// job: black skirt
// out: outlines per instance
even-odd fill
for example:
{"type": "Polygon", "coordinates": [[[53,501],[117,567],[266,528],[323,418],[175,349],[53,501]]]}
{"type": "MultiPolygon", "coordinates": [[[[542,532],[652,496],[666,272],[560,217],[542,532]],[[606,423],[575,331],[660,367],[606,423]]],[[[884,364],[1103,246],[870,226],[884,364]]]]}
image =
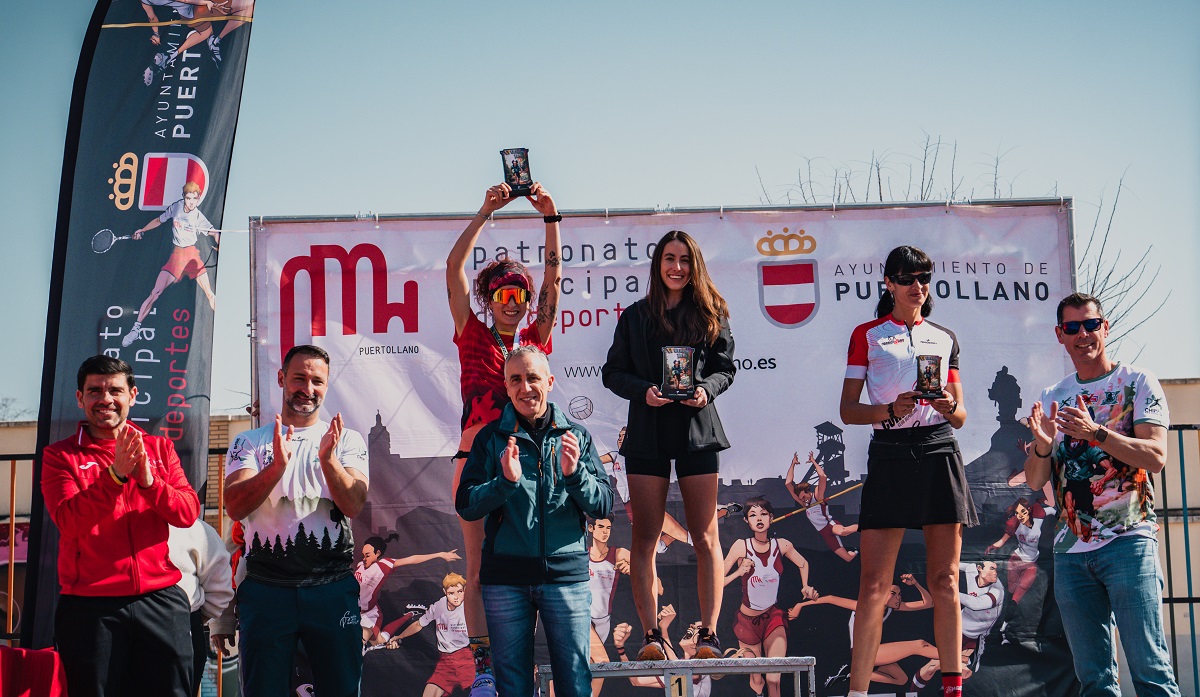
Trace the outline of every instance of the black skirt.
{"type": "Polygon", "coordinates": [[[861,499],[860,529],[884,529],[895,528],[920,529],[927,525],[960,523],[970,527],[978,524],[978,519],[965,474],[962,456],[949,423],[933,426],[876,431],[869,447],[867,467],[868,471],[861,499]]]}

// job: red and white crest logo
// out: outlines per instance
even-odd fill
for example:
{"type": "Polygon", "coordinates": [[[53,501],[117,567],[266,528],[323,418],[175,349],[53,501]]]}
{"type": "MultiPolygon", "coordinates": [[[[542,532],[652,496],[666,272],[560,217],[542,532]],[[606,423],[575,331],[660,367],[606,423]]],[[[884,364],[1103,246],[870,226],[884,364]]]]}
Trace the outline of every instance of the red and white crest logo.
{"type": "Polygon", "coordinates": [[[183,197],[182,188],[187,182],[193,182],[200,187],[200,201],[202,202],[207,192],[208,171],[203,161],[195,155],[184,153],[149,153],[144,156],[141,183],[139,189],[139,209],[144,210],[164,210],[183,197]]]}
{"type": "Polygon", "coordinates": [[[812,259],[778,262],[761,261],[758,266],[760,306],[766,318],[776,326],[791,328],[803,326],[815,316],[819,303],[819,287],[817,281],[817,262],[812,259]]]}

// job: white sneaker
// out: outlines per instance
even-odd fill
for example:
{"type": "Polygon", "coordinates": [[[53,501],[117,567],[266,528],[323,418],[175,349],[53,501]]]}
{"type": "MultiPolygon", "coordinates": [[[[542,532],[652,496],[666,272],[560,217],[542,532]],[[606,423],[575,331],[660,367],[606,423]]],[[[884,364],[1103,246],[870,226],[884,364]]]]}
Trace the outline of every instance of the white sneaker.
{"type": "Polygon", "coordinates": [[[122,347],[128,347],[139,338],[141,328],[139,325],[135,325],[122,339],[122,347]]]}
{"type": "Polygon", "coordinates": [[[219,63],[221,62],[221,56],[219,47],[220,39],[215,35],[208,37],[207,44],[210,49],[214,62],[219,63]]]}

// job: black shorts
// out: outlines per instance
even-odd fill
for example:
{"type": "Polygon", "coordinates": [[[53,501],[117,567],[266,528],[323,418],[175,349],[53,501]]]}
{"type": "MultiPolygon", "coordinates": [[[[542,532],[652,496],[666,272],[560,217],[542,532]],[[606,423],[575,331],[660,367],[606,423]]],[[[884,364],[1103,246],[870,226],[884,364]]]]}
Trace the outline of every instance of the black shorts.
{"type": "Polygon", "coordinates": [[[678,478],[700,475],[717,474],[719,470],[719,451],[713,450],[685,453],[674,458],[666,457],[646,458],[626,457],[626,468],[627,474],[632,474],[654,476],[669,479],[671,474],[671,463],[673,458],[675,463],[675,471],[678,478]]]}
{"type": "Polygon", "coordinates": [[[960,523],[970,527],[979,523],[965,474],[963,460],[951,427],[947,423],[934,426],[876,431],[869,447],[867,468],[868,472],[861,499],[860,529],[920,529],[927,525],[960,523]]]}

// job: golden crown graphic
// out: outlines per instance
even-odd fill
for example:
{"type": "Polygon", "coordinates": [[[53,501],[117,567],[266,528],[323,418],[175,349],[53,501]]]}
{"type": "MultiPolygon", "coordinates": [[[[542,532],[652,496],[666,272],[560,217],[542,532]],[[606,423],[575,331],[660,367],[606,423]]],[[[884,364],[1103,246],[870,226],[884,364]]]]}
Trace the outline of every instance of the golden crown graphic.
{"type": "Polygon", "coordinates": [[[794,234],[785,226],[780,234],[776,234],[771,230],[767,230],[766,236],[757,240],[757,250],[761,255],[774,257],[809,254],[815,251],[817,247],[817,243],[814,237],[807,235],[803,229],[798,229],[794,234]]]}
{"type": "Polygon", "coordinates": [[[137,156],[131,152],[126,152],[117,163],[113,163],[113,167],[116,171],[113,178],[108,179],[108,183],[113,185],[113,193],[108,196],[119,210],[127,210],[132,207],[135,196],[137,178],[138,160],[137,156]]]}

